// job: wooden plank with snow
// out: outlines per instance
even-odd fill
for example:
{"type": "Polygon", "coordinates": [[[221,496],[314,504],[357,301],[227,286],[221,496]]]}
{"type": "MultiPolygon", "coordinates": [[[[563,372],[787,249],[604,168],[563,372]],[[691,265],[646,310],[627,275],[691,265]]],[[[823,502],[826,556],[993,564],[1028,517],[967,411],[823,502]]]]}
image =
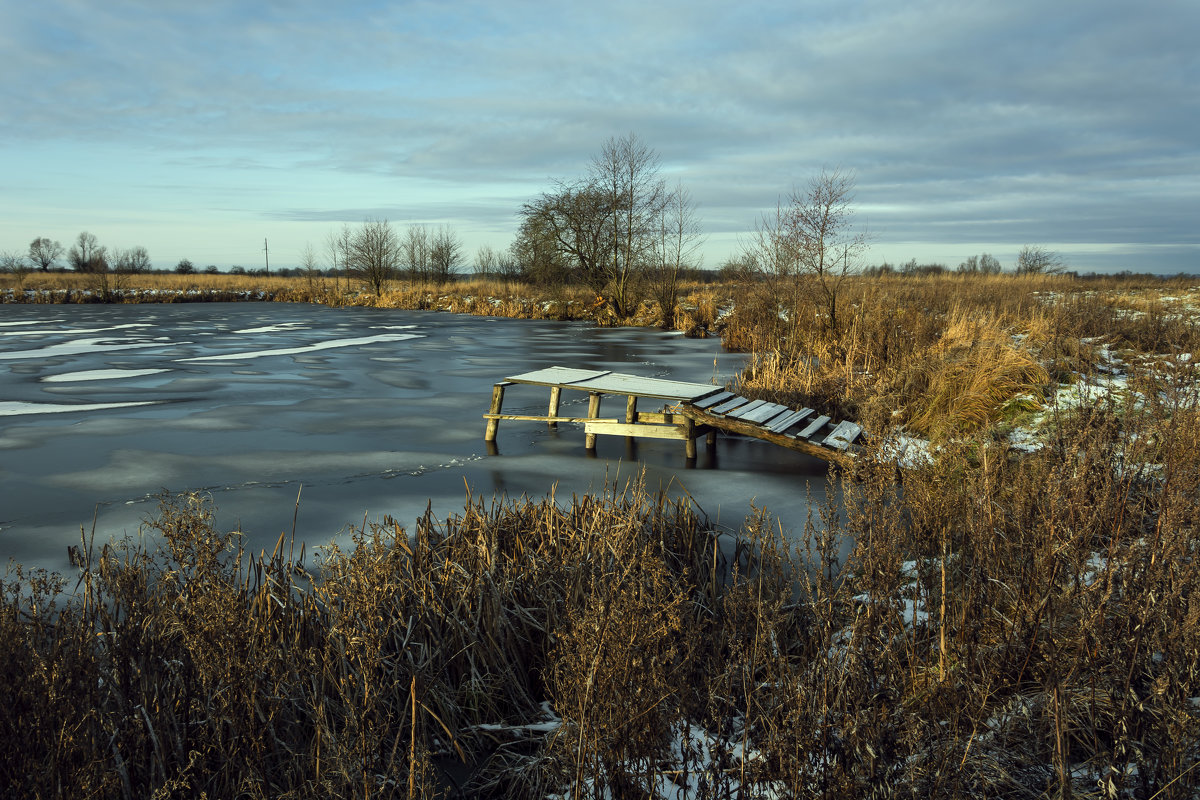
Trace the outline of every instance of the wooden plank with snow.
{"type": "Polygon", "coordinates": [[[797,438],[802,439],[808,439],[823,427],[830,421],[830,416],[823,415],[816,418],[800,431],[793,435],[797,438]]]}
{"type": "Polygon", "coordinates": [[[727,414],[730,418],[737,419],[743,419],[752,412],[768,404],[763,400],[754,400],[749,403],[742,405],[731,411],[727,414]]]}
{"type": "Polygon", "coordinates": [[[784,433],[789,429],[815,413],[814,409],[806,408],[783,415],[773,420],[770,424],[766,425],[767,429],[774,433],[784,433]]]}
{"type": "Polygon", "coordinates": [[[823,446],[835,448],[839,450],[846,450],[862,432],[861,426],[849,421],[842,421],[822,442],[823,446]]]}
{"type": "Polygon", "coordinates": [[[751,402],[749,399],[739,396],[734,397],[710,409],[713,414],[726,414],[731,410],[751,402]]]}
{"type": "Polygon", "coordinates": [[[729,400],[735,396],[733,392],[723,390],[719,390],[702,399],[693,400],[692,403],[695,407],[705,409],[729,400]]]}
{"type": "Polygon", "coordinates": [[[546,386],[567,385],[578,381],[597,378],[610,373],[606,370],[593,370],[554,366],[506,378],[510,382],[546,386]]]}
{"type": "Polygon", "coordinates": [[[789,411],[788,407],[774,403],[767,403],[753,411],[740,417],[746,421],[755,423],[766,426],[766,423],[774,419],[783,413],[789,411]]]}

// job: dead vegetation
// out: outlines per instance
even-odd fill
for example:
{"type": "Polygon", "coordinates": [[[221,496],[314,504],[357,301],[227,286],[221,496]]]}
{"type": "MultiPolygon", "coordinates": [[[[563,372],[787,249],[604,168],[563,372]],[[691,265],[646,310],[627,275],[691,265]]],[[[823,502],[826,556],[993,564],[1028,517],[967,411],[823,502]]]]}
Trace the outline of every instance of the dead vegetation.
{"type": "MultiPolygon", "coordinates": [[[[282,538],[273,554],[243,553],[238,533],[220,533],[203,498],[167,498],[139,542],[81,546],[74,554],[79,580],[11,568],[0,605],[4,702],[0,704],[0,795],[19,797],[827,797],[1191,798],[1200,790],[1200,531],[1200,399],[1194,363],[1196,292],[1188,287],[1082,286],[1064,277],[851,280],[842,289],[844,331],[833,341],[782,295],[745,287],[725,323],[727,336],[758,353],[743,385],[786,401],[838,403],[887,431],[900,426],[938,439],[938,457],[899,466],[883,435],[874,437],[840,503],[823,502],[818,519],[777,521],[757,510],[733,536],[714,532],[691,503],[648,495],[637,485],[564,501],[467,502],[462,513],[441,523],[428,513],[410,534],[388,519],[313,562],[282,538]],[[1108,351],[1120,352],[1130,391],[1090,392],[1068,412],[1052,405],[1054,384],[1111,368],[1108,351]],[[1053,419],[1042,447],[1016,458],[1002,428],[1036,404],[1053,419]]],[[[716,320],[725,299],[707,288],[693,312],[716,320]]]]}
{"type": "Polygon", "coordinates": [[[765,511],[752,514],[734,538],[713,532],[690,503],[649,496],[637,485],[595,496],[495,504],[469,499],[463,513],[441,523],[426,514],[411,536],[389,520],[356,532],[348,550],[331,549],[312,568],[281,539],[274,553],[252,557],[212,524],[211,508],[199,497],[167,498],[140,543],[80,547],[78,588],[41,573],[9,575],[0,612],[6,685],[0,727],[9,746],[0,765],[0,792],[27,797],[632,796],[676,797],[1058,796],[1187,798],[1200,789],[1200,561],[1196,557],[1196,497],[1200,495],[1200,422],[1195,385],[1163,376],[1155,400],[1119,417],[1105,398],[1063,424],[1053,445],[1018,460],[987,435],[957,439],[936,461],[906,470],[898,484],[895,463],[877,452],[864,460],[840,507],[828,502],[800,537],[788,538],[765,511]],[[855,542],[849,559],[836,557],[843,536],[855,542]]]}
{"type": "Polygon", "coordinates": [[[939,441],[978,430],[1043,406],[1053,395],[1055,385],[1096,374],[1098,348],[1105,347],[1128,358],[1182,354],[1188,359],[1200,349],[1200,287],[1186,282],[1083,281],[1066,276],[974,276],[944,275],[924,277],[857,277],[844,283],[840,294],[842,330],[833,336],[796,281],[761,281],[743,285],[735,295],[733,312],[724,321],[722,336],[727,347],[756,354],[738,389],[771,400],[812,406],[842,417],[865,421],[876,432],[902,425],[910,433],[939,441]]]}

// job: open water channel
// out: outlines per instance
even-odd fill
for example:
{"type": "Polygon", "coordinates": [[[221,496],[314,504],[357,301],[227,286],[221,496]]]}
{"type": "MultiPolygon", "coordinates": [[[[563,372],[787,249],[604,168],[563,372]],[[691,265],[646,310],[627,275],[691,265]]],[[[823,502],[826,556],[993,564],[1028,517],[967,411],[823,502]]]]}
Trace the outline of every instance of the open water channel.
{"type": "MultiPolygon", "coordinates": [[[[588,324],[477,317],[439,313],[267,303],[148,305],[0,305],[0,574],[7,560],[67,572],[67,548],[95,526],[97,540],[137,535],[142,521],[155,514],[160,494],[195,490],[211,495],[222,529],[242,528],[251,550],[271,549],[281,532],[291,531],[299,494],[296,538],[312,549],[347,535],[352,527],[390,515],[409,528],[429,503],[441,518],[462,508],[468,487],[474,496],[542,497],[553,489],[561,500],[634,476],[644,468],[649,488],[689,493],[713,521],[735,530],[755,505],[766,508],[797,531],[825,492],[825,463],[757,441],[721,437],[711,454],[700,442],[698,460],[688,465],[682,442],[599,437],[595,458],[585,453],[582,427],[563,423],[556,433],[540,423],[502,422],[495,455],[482,440],[492,383],[508,376],[555,364],[698,382],[727,380],[743,365],[744,355],[722,353],[718,339],[694,340],[650,328],[597,328],[588,324]]],[[[545,413],[548,389],[514,385],[505,396],[505,413],[545,413]]],[[[586,415],[586,393],[566,391],[561,413],[586,415]]],[[[623,414],[623,399],[609,398],[602,411],[623,414]]]]}

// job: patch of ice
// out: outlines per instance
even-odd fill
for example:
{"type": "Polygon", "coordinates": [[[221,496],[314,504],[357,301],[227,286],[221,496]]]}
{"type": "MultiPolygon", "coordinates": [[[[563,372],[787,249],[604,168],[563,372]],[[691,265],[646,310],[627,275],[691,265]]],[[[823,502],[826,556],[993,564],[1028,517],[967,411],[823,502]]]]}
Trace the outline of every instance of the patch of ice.
{"type": "Polygon", "coordinates": [[[346,339],[329,340],[308,345],[268,350],[251,351],[178,359],[180,363],[189,362],[240,360],[245,360],[264,357],[290,355],[383,342],[392,342],[418,338],[420,334],[379,334],[379,335],[346,339]]]}
{"type": "Polygon", "coordinates": [[[148,368],[146,369],[99,369],[57,374],[44,377],[41,381],[50,383],[105,380],[135,377],[166,372],[171,370],[160,368],[148,368]]]}
{"type": "Polygon", "coordinates": [[[108,403],[74,404],[62,404],[34,403],[14,401],[0,401],[0,416],[14,416],[49,413],[63,413],[85,411],[94,411],[110,409],[151,405],[155,405],[158,401],[143,401],[108,403]]]}
{"type": "Polygon", "coordinates": [[[23,350],[0,353],[0,360],[17,360],[51,358],[55,357],[100,352],[157,347],[163,347],[161,343],[146,342],[132,343],[120,343],[120,340],[114,340],[106,338],[86,338],[30,350],[23,350]]]}
{"type": "Polygon", "coordinates": [[[236,334],[249,334],[292,331],[298,329],[303,329],[308,327],[298,322],[288,322],[258,327],[241,329],[232,332],[236,334]]]}

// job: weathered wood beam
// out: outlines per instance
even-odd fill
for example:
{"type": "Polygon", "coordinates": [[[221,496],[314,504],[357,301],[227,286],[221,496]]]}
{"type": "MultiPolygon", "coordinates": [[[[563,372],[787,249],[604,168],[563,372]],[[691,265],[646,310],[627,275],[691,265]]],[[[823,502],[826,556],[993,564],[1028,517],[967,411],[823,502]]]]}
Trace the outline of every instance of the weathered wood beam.
{"type": "MultiPolygon", "coordinates": [[[[557,418],[559,413],[561,394],[561,387],[554,385],[551,389],[548,413],[553,418],[557,418]]],[[[556,429],[557,425],[556,419],[548,420],[548,427],[551,429],[556,429]]]]}
{"type": "Polygon", "coordinates": [[[680,407],[680,412],[700,422],[716,428],[758,439],[818,458],[843,465],[848,465],[853,462],[850,454],[801,439],[772,432],[758,425],[709,413],[708,411],[684,405],[680,407]]]}
{"type": "Polygon", "coordinates": [[[494,385],[490,408],[489,415],[485,415],[488,419],[485,430],[485,442],[494,442],[498,432],[499,414],[502,408],[505,387],[513,384],[507,381],[502,381],[494,385]]]}
{"type": "Polygon", "coordinates": [[[585,423],[595,421],[617,423],[621,420],[615,418],[569,417],[558,416],[554,417],[543,415],[492,414],[490,414],[483,414],[483,419],[492,420],[505,420],[573,423],[585,423]]]}
{"type": "MultiPolygon", "coordinates": [[[[593,419],[598,417],[601,405],[602,394],[599,392],[589,392],[588,418],[593,419]]],[[[595,449],[596,435],[593,433],[585,433],[585,448],[590,451],[595,449]]]]}

